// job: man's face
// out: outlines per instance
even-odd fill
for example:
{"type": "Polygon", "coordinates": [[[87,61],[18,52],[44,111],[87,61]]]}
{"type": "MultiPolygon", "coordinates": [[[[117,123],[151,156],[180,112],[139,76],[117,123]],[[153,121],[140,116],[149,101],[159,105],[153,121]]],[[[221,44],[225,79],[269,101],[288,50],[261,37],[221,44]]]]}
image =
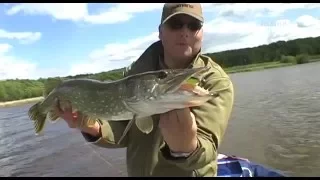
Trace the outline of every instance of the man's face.
{"type": "Polygon", "coordinates": [[[176,15],[168,20],[164,25],[160,27],[159,37],[163,44],[164,50],[174,58],[183,59],[191,57],[198,53],[200,49],[202,44],[203,34],[202,23],[198,20],[190,16],[180,14],[182,15],[176,15]]]}

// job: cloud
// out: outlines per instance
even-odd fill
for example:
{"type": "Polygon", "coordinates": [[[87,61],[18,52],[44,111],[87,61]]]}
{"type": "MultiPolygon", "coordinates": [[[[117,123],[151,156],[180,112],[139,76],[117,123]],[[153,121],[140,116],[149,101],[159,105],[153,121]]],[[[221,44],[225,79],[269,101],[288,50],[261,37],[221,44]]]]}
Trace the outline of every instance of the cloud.
{"type": "Polygon", "coordinates": [[[309,15],[305,15],[301,16],[296,20],[298,27],[306,27],[315,26],[319,26],[320,22],[320,20],[309,15]]]}
{"type": "Polygon", "coordinates": [[[74,21],[82,19],[84,15],[86,15],[88,12],[86,3],[16,3],[18,4],[12,6],[9,10],[6,11],[7,15],[14,15],[21,12],[27,15],[49,15],[56,19],[61,20],[72,20],[74,21]]]}
{"type": "Polygon", "coordinates": [[[57,20],[68,20],[76,22],[83,22],[95,24],[111,24],[118,23],[130,20],[135,14],[140,13],[161,9],[164,3],[117,3],[112,8],[104,9],[98,13],[94,14],[89,14],[88,5],[87,3],[20,3],[13,6],[6,11],[7,15],[14,15],[19,13],[23,13],[27,15],[47,15],[57,20]]]}
{"type": "Polygon", "coordinates": [[[150,44],[158,40],[158,32],[154,32],[144,37],[139,37],[128,41],[124,43],[113,43],[105,45],[103,48],[94,50],[89,54],[89,60],[86,62],[73,65],[69,73],[73,75],[83,73],[92,73],[111,70],[115,67],[121,68],[125,65],[134,61],[141,55],[150,44]]]}
{"type": "Polygon", "coordinates": [[[12,48],[12,46],[8,44],[0,44],[0,65],[1,63],[0,70],[0,79],[4,79],[23,78],[30,77],[30,72],[35,72],[36,65],[34,63],[30,63],[24,60],[18,59],[14,57],[7,54],[12,48]]]}
{"type": "Polygon", "coordinates": [[[136,58],[136,54],[142,53],[147,46],[158,39],[158,32],[154,32],[149,35],[143,37],[139,37],[135,39],[130,40],[124,43],[114,43],[105,45],[102,49],[98,49],[93,51],[89,56],[92,61],[96,61],[100,59],[104,59],[107,58],[113,61],[116,60],[126,60],[131,61],[136,58]]]}
{"type": "MultiPolygon", "coordinates": [[[[248,4],[226,3],[208,3],[203,5],[205,13],[212,11],[210,15],[215,15],[218,13],[219,16],[213,20],[208,19],[204,26],[205,33],[204,36],[203,49],[204,53],[251,47],[267,44],[281,40],[290,40],[298,38],[313,37],[320,36],[320,25],[318,18],[308,15],[302,15],[295,20],[283,19],[279,19],[275,21],[264,22],[250,21],[243,19],[234,20],[228,17],[246,17],[269,16],[275,17],[289,10],[298,9],[309,9],[320,8],[320,4],[310,3],[304,3],[294,4],[290,3],[272,4],[248,4]]],[[[22,77],[26,76],[31,78],[41,76],[45,77],[58,75],[62,76],[67,75],[73,75],[87,73],[94,73],[123,67],[128,65],[139,57],[150,44],[158,40],[158,32],[153,32],[144,36],[128,40],[121,43],[110,43],[92,51],[84,61],[75,64],[69,69],[63,69],[39,70],[36,63],[28,63],[28,61],[13,57],[6,54],[10,50],[11,46],[7,44],[1,44],[0,49],[1,59],[0,63],[5,62],[13,68],[17,65],[20,69],[17,71],[9,70],[5,77],[22,77]],[[38,72],[37,76],[35,72],[38,72]]],[[[127,4],[123,3],[119,4],[115,4],[110,8],[101,7],[100,11],[95,14],[88,11],[88,5],[85,3],[74,3],[70,4],[66,3],[52,4],[45,3],[37,4],[28,3],[11,6],[7,12],[10,16],[21,12],[28,15],[46,15],[58,20],[65,20],[77,22],[84,22],[96,24],[109,24],[127,21],[134,17],[137,13],[141,13],[161,9],[163,4],[127,4]]],[[[12,39],[22,40],[20,39],[30,39],[32,33],[21,35],[10,33],[12,39]]],[[[0,37],[10,37],[6,35],[0,31],[0,37]]],[[[7,67],[6,70],[0,68],[0,73],[8,71],[7,67]]]]}
{"type": "Polygon", "coordinates": [[[17,40],[22,44],[29,44],[33,43],[41,38],[42,34],[39,32],[9,32],[5,30],[1,29],[0,30],[0,39],[6,39],[17,40]]]}
{"type": "Polygon", "coordinates": [[[219,12],[218,14],[219,16],[232,17],[251,17],[270,16],[278,16],[285,12],[286,11],[296,9],[310,9],[319,8],[320,4],[316,3],[227,3],[218,7],[219,12]]]}
{"type": "Polygon", "coordinates": [[[120,3],[109,9],[96,15],[86,15],[83,20],[86,22],[97,24],[110,24],[122,22],[127,21],[133,18],[134,14],[152,11],[157,10],[162,8],[163,4],[164,3],[149,3],[151,4],[145,3],[120,3]]]}
{"type": "MultiPolygon", "coordinates": [[[[7,43],[4,43],[0,44],[0,79],[26,78],[33,77],[36,73],[36,64],[26,60],[17,57],[10,54],[11,49],[12,50],[13,46],[7,43]]],[[[24,44],[29,44],[33,43],[41,38],[41,33],[39,32],[11,32],[1,29],[0,30],[0,39],[11,40],[17,40],[19,43],[24,44]]]]}
{"type": "Polygon", "coordinates": [[[4,54],[9,51],[12,47],[10,44],[0,44],[0,55],[4,54]]]}
{"type": "Polygon", "coordinates": [[[60,76],[66,76],[67,74],[67,70],[65,69],[51,68],[47,69],[43,69],[39,68],[38,63],[35,63],[28,59],[29,60],[23,59],[9,54],[13,46],[9,44],[0,44],[0,80],[9,79],[16,79],[14,78],[25,79],[27,78],[32,79],[36,79],[42,77],[51,77],[59,75],[60,76]]]}
{"type": "MultiPolygon", "coordinates": [[[[56,20],[68,20],[76,22],[83,22],[95,24],[111,24],[124,22],[129,20],[137,14],[162,9],[164,3],[114,3],[111,8],[101,8],[99,12],[89,14],[88,3],[17,3],[9,8],[7,11],[7,15],[14,15],[19,13],[23,13],[27,15],[47,15],[56,20]]],[[[218,16],[227,17],[236,17],[240,18],[249,17],[272,16],[279,16],[285,11],[297,9],[310,9],[319,8],[320,4],[316,3],[202,3],[204,13],[205,12],[217,12],[218,16]]]]}
{"type": "Polygon", "coordinates": [[[287,19],[278,20],[273,24],[271,23],[267,24],[263,24],[255,22],[233,22],[228,20],[222,19],[213,20],[206,25],[205,34],[205,40],[204,42],[205,52],[215,52],[227,50],[244,48],[249,47],[253,47],[278,41],[283,40],[285,41],[299,38],[314,37],[320,36],[320,21],[313,18],[309,16],[301,16],[295,21],[291,21],[287,19]],[[311,21],[313,26],[311,25],[305,28],[300,27],[302,23],[310,25],[311,21]]]}
{"type": "MultiPolygon", "coordinates": [[[[292,21],[285,19],[280,20],[267,24],[263,24],[256,22],[236,22],[222,18],[219,18],[205,23],[204,28],[204,36],[203,49],[204,53],[213,52],[250,47],[253,47],[278,41],[285,40],[285,41],[300,38],[320,36],[320,24],[318,19],[304,15],[299,17],[296,21],[292,21]]],[[[158,32],[154,32],[146,36],[130,40],[124,43],[115,43],[107,44],[100,49],[94,50],[89,56],[89,60],[84,63],[74,65],[70,73],[75,74],[83,72],[97,72],[106,71],[115,68],[120,68],[137,59],[150,44],[158,40],[158,32]]]]}

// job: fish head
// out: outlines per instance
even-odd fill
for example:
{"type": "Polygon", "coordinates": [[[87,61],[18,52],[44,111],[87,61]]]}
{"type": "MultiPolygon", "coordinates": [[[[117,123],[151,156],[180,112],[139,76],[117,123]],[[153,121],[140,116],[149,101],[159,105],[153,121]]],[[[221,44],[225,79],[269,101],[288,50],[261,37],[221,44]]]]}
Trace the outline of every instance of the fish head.
{"type": "MultiPolygon", "coordinates": [[[[160,95],[171,94],[175,93],[180,89],[182,85],[188,83],[187,81],[192,77],[196,77],[196,76],[206,72],[209,70],[209,67],[199,67],[201,68],[183,69],[175,69],[159,71],[159,74],[157,83],[154,87],[154,92],[152,92],[156,95],[160,95]]],[[[188,90],[190,89],[186,89],[184,90],[188,90]]]]}
{"type": "Polygon", "coordinates": [[[190,85],[188,81],[191,77],[195,77],[199,75],[208,71],[210,67],[199,67],[201,68],[175,69],[167,69],[156,71],[146,73],[140,76],[135,82],[135,87],[129,89],[133,93],[130,99],[128,99],[127,104],[131,106],[132,108],[137,109],[137,108],[148,112],[155,111],[165,111],[173,109],[183,108],[187,107],[198,106],[202,104],[212,98],[214,94],[207,91],[201,91],[205,89],[195,85],[190,85]],[[158,110],[152,110],[152,108],[158,108],[158,110]]]}

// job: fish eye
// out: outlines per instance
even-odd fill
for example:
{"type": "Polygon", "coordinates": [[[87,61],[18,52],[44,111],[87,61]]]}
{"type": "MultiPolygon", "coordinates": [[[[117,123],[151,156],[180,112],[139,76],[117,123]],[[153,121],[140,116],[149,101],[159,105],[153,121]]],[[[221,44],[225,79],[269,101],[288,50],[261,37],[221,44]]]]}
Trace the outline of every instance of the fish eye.
{"type": "Polygon", "coordinates": [[[158,74],[158,78],[163,79],[167,77],[167,72],[163,71],[162,71],[158,74]]]}

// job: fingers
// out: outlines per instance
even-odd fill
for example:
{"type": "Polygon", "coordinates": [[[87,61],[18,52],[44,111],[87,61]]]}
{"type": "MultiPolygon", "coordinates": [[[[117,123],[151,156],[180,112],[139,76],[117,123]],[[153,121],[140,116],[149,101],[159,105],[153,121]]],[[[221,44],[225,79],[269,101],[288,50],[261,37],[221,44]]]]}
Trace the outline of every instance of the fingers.
{"type": "Polygon", "coordinates": [[[179,118],[182,118],[178,116],[181,115],[176,112],[180,110],[173,110],[171,111],[170,111],[166,113],[160,114],[160,118],[159,125],[160,128],[170,129],[177,128],[175,127],[179,126],[180,121],[179,118]]]}
{"type": "Polygon", "coordinates": [[[70,103],[66,102],[61,103],[58,99],[56,99],[54,108],[56,113],[68,124],[69,128],[77,128],[77,119],[78,114],[75,112],[76,113],[72,113],[72,107],[70,103]]]}
{"type": "Polygon", "coordinates": [[[191,112],[189,108],[185,108],[183,109],[179,109],[171,111],[168,112],[160,115],[159,126],[159,128],[175,128],[175,129],[179,127],[191,127],[195,121],[195,117],[193,113],[191,112]]]}
{"type": "Polygon", "coordinates": [[[195,123],[195,117],[194,115],[189,108],[185,108],[177,112],[179,119],[184,126],[189,127],[193,126],[193,123],[195,123]]]}
{"type": "Polygon", "coordinates": [[[169,126],[170,128],[170,125],[168,125],[169,123],[169,118],[168,113],[162,113],[164,114],[160,114],[159,123],[159,128],[164,129],[168,127],[169,126]]]}
{"type": "Polygon", "coordinates": [[[69,128],[77,128],[81,129],[86,127],[87,125],[87,121],[86,121],[88,117],[80,112],[73,112],[71,103],[66,101],[64,101],[62,102],[57,99],[56,98],[54,108],[56,113],[68,124],[69,128]]]}
{"type": "Polygon", "coordinates": [[[177,121],[179,121],[179,123],[188,123],[186,122],[190,121],[190,113],[191,113],[189,108],[182,108],[184,109],[179,109],[175,110],[176,115],[177,117],[177,121]]]}

